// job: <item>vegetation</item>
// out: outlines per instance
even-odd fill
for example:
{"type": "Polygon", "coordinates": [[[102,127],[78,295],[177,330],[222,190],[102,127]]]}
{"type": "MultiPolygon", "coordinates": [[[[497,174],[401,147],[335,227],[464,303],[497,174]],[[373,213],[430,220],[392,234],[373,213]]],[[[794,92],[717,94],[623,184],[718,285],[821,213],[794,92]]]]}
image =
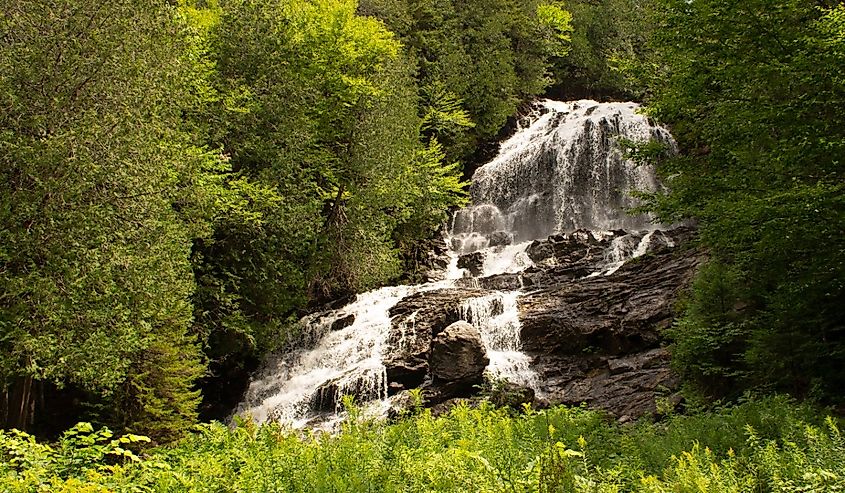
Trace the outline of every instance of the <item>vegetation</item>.
{"type": "Polygon", "coordinates": [[[570,16],[558,4],[534,2],[359,2],[348,0],[231,0],[223,2],[114,1],[106,7],[89,0],[13,0],[0,6],[0,174],[7,185],[0,190],[0,372],[2,425],[49,431],[80,417],[168,442],[197,420],[198,384],[206,389],[206,413],[235,404],[213,390],[248,369],[251,361],[296,339],[293,323],[307,306],[375,287],[403,275],[406,263],[445,220],[447,209],[465,203],[461,159],[471,156],[482,142],[495,136],[520,102],[540,93],[548,82],[549,56],[565,52],[570,16]],[[62,418],[51,426],[53,410],[62,418]]]}
{"type": "Polygon", "coordinates": [[[70,430],[52,447],[36,444],[29,436],[15,432],[0,434],[0,486],[6,491],[267,491],[540,492],[551,491],[586,492],[646,491],[655,492],[841,491],[845,484],[845,441],[834,419],[823,420],[809,409],[779,397],[746,403],[735,408],[688,416],[672,416],[660,423],[621,427],[610,423],[601,414],[583,409],[556,408],[539,412],[528,409],[518,415],[503,409],[456,407],[446,416],[435,418],[425,409],[391,424],[354,420],[345,423],[342,434],[310,434],[302,436],[274,425],[258,427],[245,423],[231,430],[217,423],[206,424],[174,447],[154,449],[141,457],[130,450],[142,437],[130,436],[115,438],[106,430],[94,431],[85,423],[70,430]]]}
{"type": "Polygon", "coordinates": [[[416,77],[420,90],[420,113],[424,119],[425,133],[438,139],[445,145],[448,157],[469,160],[480,144],[496,137],[509,118],[513,117],[521,103],[543,92],[552,80],[549,70],[552,57],[561,56],[568,51],[572,18],[561,2],[532,0],[476,0],[470,1],[448,0],[363,0],[360,8],[362,12],[382,19],[402,40],[409,57],[417,68],[416,77]]]}
{"type": "MultiPolygon", "coordinates": [[[[0,485],[4,491],[248,491],[842,491],[845,449],[837,423],[785,398],[761,399],[650,424],[622,427],[591,411],[560,408],[517,415],[504,409],[458,407],[440,419],[421,409],[391,425],[351,419],[340,434],[298,434],[275,426],[202,424],[180,442],[200,414],[223,416],[234,403],[221,390],[262,355],[296,341],[295,321],[304,309],[412,274],[408,266],[453,208],[466,202],[464,178],[525,102],[544,93],[601,99],[644,98],[650,116],[671,127],[681,153],[657,161],[669,192],[648,196],[645,207],[664,222],[693,221],[711,258],[680,305],[681,317],[669,330],[675,364],[688,385],[709,399],[739,400],[747,389],[778,392],[839,404],[845,384],[845,194],[845,5],[835,0],[570,0],[268,0],[174,1],[10,0],[0,5],[0,311],[0,426],[46,434],[86,420],[48,446],[19,431],[0,432],[0,485]]],[[[637,157],[646,159],[661,149],[639,148],[637,157]]]]}
{"type": "Polygon", "coordinates": [[[734,396],[747,387],[783,389],[796,395],[838,400],[845,385],[845,289],[845,208],[843,202],[845,131],[845,40],[845,7],[838,2],[772,1],[768,0],[739,2],[666,0],[656,2],[649,58],[638,67],[648,89],[650,114],[671,125],[682,154],[659,165],[672,193],[651,198],[651,209],[666,221],[692,217],[698,222],[701,240],[712,254],[711,265],[700,274],[681,320],[673,330],[676,360],[685,377],[711,396],[734,396]]]}
{"type": "Polygon", "coordinates": [[[652,0],[605,0],[598,2],[591,0],[569,0],[565,7],[571,12],[573,29],[569,51],[553,58],[554,83],[549,92],[556,98],[570,100],[587,98],[601,100],[642,100],[644,85],[639,81],[626,77],[626,70],[632,63],[637,63],[648,55],[646,42],[656,23],[654,18],[646,14],[652,4],[652,0]]]}
{"type": "Polygon", "coordinates": [[[220,168],[216,153],[194,144],[192,136],[181,130],[182,109],[195,101],[190,55],[191,33],[175,12],[153,1],[117,1],[104,5],[80,2],[58,2],[45,12],[39,2],[7,2],[2,9],[0,63],[0,172],[4,185],[0,190],[0,355],[0,378],[6,390],[6,426],[25,428],[30,419],[37,381],[72,386],[108,400],[105,411],[117,426],[133,426],[161,439],[172,438],[171,432],[189,426],[196,418],[197,393],[191,386],[202,372],[199,347],[189,332],[193,286],[189,258],[192,239],[205,235],[215,206],[215,181],[220,168]]]}

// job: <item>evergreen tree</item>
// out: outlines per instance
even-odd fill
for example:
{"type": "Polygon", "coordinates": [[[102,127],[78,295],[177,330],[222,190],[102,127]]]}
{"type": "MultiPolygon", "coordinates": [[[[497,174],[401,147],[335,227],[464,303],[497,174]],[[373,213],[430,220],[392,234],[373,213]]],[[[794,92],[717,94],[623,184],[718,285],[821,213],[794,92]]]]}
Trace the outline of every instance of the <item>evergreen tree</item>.
{"type": "Polygon", "coordinates": [[[417,114],[417,92],[410,62],[404,57],[398,42],[379,20],[358,15],[355,2],[337,0],[269,2],[248,0],[227,2],[212,37],[220,97],[215,111],[218,121],[209,133],[212,144],[221,145],[241,178],[257,191],[249,206],[261,219],[246,222],[241,215],[217,217],[214,237],[198,243],[195,253],[197,277],[200,283],[196,306],[198,326],[209,336],[208,354],[219,363],[221,375],[242,364],[240,360],[296,341],[293,323],[305,305],[381,285],[402,273],[400,251],[431,235],[444,219],[447,208],[462,202],[464,194],[457,167],[444,165],[438,145],[421,142],[422,121],[417,114]]]}
{"type": "Polygon", "coordinates": [[[702,241],[712,252],[714,264],[697,287],[686,317],[673,332],[683,370],[717,393],[747,385],[765,385],[801,394],[839,398],[845,383],[845,289],[845,206],[845,170],[841,158],[845,149],[845,7],[838,2],[809,2],[797,0],[750,0],[741,2],[660,0],[655,19],[657,25],[652,42],[655,53],[641,73],[647,75],[653,115],[672,126],[683,153],[660,166],[672,193],[654,197],[651,206],[666,222],[689,216],[699,220],[702,241]],[[704,343],[710,348],[704,362],[691,351],[704,343]]]}
{"type": "Polygon", "coordinates": [[[417,79],[421,91],[420,114],[432,123],[447,124],[430,126],[429,131],[444,145],[449,159],[470,160],[482,145],[496,137],[509,118],[515,115],[520,104],[542,93],[552,80],[549,70],[551,56],[563,56],[568,48],[571,16],[556,2],[542,2],[535,0],[476,0],[466,1],[438,0],[365,0],[360,8],[363,13],[383,19],[399,36],[418,68],[417,79]],[[453,118],[449,120],[432,120],[432,116],[444,113],[444,108],[450,108],[453,118]],[[455,101],[465,113],[455,111],[455,101]]]}
{"type": "Polygon", "coordinates": [[[212,213],[213,177],[222,169],[218,157],[193,145],[190,137],[180,130],[183,106],[195,100],[190,88],[195,87],[190,36],[176,9],[158,0],[99,2],[84,0],[29,1],[13,0],[0,7],[0,171],[3,185],[0,189],[0,378],[6,392],[6,426],[25,427],[32,420],[34,383],[47,382],[83,389],[107,403],[100,419],[108,422],[124,414],[123,425],[158,438],[168,438],[194,421],[197,396],[192,383],[202,371],[197,344],[187,331],[191,320],[190,298],[194,288],[189,260],[191,238],[207,233],[207,217],[212,213]]]}

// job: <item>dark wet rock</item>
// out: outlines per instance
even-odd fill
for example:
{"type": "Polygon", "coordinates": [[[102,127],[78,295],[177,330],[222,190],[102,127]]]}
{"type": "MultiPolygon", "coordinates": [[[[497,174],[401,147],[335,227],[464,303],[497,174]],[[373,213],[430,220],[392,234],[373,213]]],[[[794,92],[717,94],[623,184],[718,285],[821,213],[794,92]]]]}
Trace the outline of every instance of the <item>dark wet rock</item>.
{"type": "Polygon", "coordinates": [[[477,328],[464,321],[458,321],[448,326],[433,339],[429,360],[431,374],[435,380],[478,382],[482,379],[484,369],[489,363],[489,359],[486,355],[486,350],[481,340],[481,335],[477,328]]]}
{"type": "Polygon", "coordinates": [[[510,407],[516,409],[520,409],[523,404],[534,404],[535,400],[535,391],[530,387],[510,382],[505,382],[495,385],[492,389],[488,398],[490,402],[499,407],[510,407]]]}
{"type": "Polygon", "coordinates": [[[473,277],[478,277],[483,273],[484,253],[482,252],[475,252],[459,256],[457,267],[463,269],[467,269],[473,277]]]}
{"type": "Polygon", "coordinates": [[[399,391],[419,387],[424,381],[428,372],[428,366],[427,361],[422,360],[421,357],[415,357],[404,359],[400,358],[388,357],[385,362],[387,370],[387,377],[389,381],[388,388],[388,393],[391,395],[399,391]]]}
{"type": "Polygon", "coordinates": [[[623,355],[655,347],[660,341],[660,330],[670,325],[674,315],[673,306],[680,291],[686,288],[704,257],[692,249],[675,255],[667,251],[633,263],[629,262],[612,275],[582,279],[577,282],[567,282],[530,292],[519,299],[522,343],[526,351],[538,354],[581,354],[585,351],[596,351],[606,355],[623,355]]]}
{"type": "Polygon", "coordinates": [[[311,399],[311,408],[320,411],[334,411],[340,408],[342,404],[341,399],[345,394],[354,397],[357,402],[364,402],[382,397],[382,389],[375,384],[378,380],[373,378],[367,371],[352,370],[338,377],[331,379],[320,385],[311,399]]]}
{"type": "Polygon", "coordinates": [[[505,231],[497,231],[492,233],[488,237],[489,247],[504,246],[512,244],[514,239],[513,234],[509,232],[505,231]]]}
{"type": "Polygon", "coordinates": [[[487,290],[475,288],[451,288],[418,293],[402,300],[390,310],[392,325],[389,334],[384,363],[386,368],[388,382],[399,384],[405,389],[419,387],[426,379],[429,369],[429,355],[433,338],[449,325],[461,319],[461,305],[467,300],[489,294],[487,290]]]}
{"type": "Polygon", "coordinates": [[[330,327],[330,331],[335,331],[343,329],[350,326],[354,323],[355,319],[355,314],[351,314],[339,318],[332,323],[330,327]]]}
{"type": "Polygon", "coordinates": [[[545,240],[534,240],[526,249],[526,253],[533,262],[538,263],[550,259],[554,257],[554,249],[549,239],[545,240]]]}

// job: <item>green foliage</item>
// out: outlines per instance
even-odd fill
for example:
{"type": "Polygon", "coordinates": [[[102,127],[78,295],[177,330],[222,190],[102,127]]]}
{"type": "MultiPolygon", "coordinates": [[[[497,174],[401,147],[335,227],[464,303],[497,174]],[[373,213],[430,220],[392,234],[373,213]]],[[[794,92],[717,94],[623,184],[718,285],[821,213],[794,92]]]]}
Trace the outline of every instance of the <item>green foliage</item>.
{"type": "Polygon", "coordinates": [[[692,416],[674,416],[661,423],[619,427],[598,413],[581,409],[556,408],[517,415],[487,406],[474,409],[460,405],[436,419],[426,409],[390,424],[358,420],[348,421],[339,434],[296,433],[274,425],[239,424],[232,429],[216,423],[201,425],[195,433],[173,447],[154,449],[143,458],[119,453],[127,447],[107,431],[96,432],[84,424],[71,431],[54,448],[36,444],[27,434],[0,434],[0,451],[8,460],[0,465],[0,488],[23,492],[43,484],[72,491],[130,490],[147,491],[350,491],[409,492],[422,491],[532,492],[705,491],[709,492],[782,491],[840,491],[845,484],[845,441],[834,419],[821,420],[813,411],[782,398],[772,398],[692,416]]]}
{"type": "MultiPolygon", "coordinates": [[[[191,136],[181,129],[182,111],[197,102],[196,90],[203,84],[194,71],[193,34],[177,10],[157,1],[96,3],[83,0],[64,0],[50,3],[23,0],[2,5],[0,27],[5,40],[0,50],[0,174],[5,185],[0,191],[0,342],[3,348],[0,375],[4,387],[33,379],[74,385],[110,402],[102,419],[111,421],[117,407],[130,410],[139,429],[151,431],[158,439],[158,431],[147,427],[154,421],[165,420],[168,434],[184,428],[195,420],[194,380],[202,371],[195,342],[187,333],[192,314],[188,300],[194,288],[189,259],[191,239],[208,233],[218,191],[213,177],[227,170],[216,153],[195,145],[191,136]]],[[[30,409],[26,396],[9,406],[30,409]]],[[[30,418],[24,415],[10,426],[26,426],[30,418]]]]}
{"type": "Polygon", "coordinates": [[[741,283],[737,272],[729,266],[714,261],[702,267],[693,283],[690,298],[682,302],[682,310],[686,314],[665,332],[673,340],[672,363],[686,381],[695,386],[707,396],[716,397],[736,397],[742,388],[747,369],[744,363],[743,353],[747,346],[747,334],[744,328],[743,311],[748,306],[742,302],[741,283]],[[729,394],[725,389],[732,389],[733,395],[729,394]]]}
{"type": "Polygon", "coordinates": [[[441,0],[404,0],[398,1],[364,0],[360,8],[363,13],[380,18],[398,35],[417,67],[416,79],[421,91],[420,115],[424,118],[425,130],[437,137],[444,147],[449,161],[469,159],[482,143],[495,138],[508,119],[515,114],[519,104],[541,93],[550,83],[549,57],[563,55],[568,49],[570,18],[559,2],[540,2],[536,0],[479,0],[463,1],[441,0]]]}
{"type": "Polygon", "coordinates": [[[4,41],[0,51],[0,173],[7,187],[0,191],[0,343],[0,380],[6,392],[0,407],[10,426],[25,427],[32,421],[33,385],[46,381],[80,390],[106,423],[143,432],[158,440],[170,440],[195,419],[199,396],[193,385],[210,361],[214,372],[245,366],[248,358],[285,345],[297,336],[292,322],[305,304],[368,289],[401,275],[403,257],[444,222],[445,210],[466,201],[460,166],[447,159],[438,138],[450,139],[474,125],[455,93],[433,84],[427,93],[427,113],[421,116],[413,64],[394,35],[377,19],[359,15],[354,0],[256,2],[111,2],[106,8],[88,0],[64,0],[50,4],[21,0],[2,7],[0,25],[4,41]]]}
{"type": "MultiPolygon", "coordinates": [[[[400,275],[400,249],[430,234],[447,208],[463,201],[457,167],[441,165],[442,154],[435,142],[426,150],[420,141],[421,128],[427,128],[417,115],[415,85],[397,42],[379,21],[355,14],[355,2],[341,1],[268,3],[244,1],[227,3],[213,35],[220,85],[220,126],[211,133],[232,160],[233,167],[263,194],[249,205],[258,213],[261,221],[245,223],[241,217],[221,217],[213,240],[200,245],[196,259],[201,273],[200,317],[218,335],[225,333],[266,350],[284,328],[291,313],[309,301],[320,300],[373,287],[400,275]]],[[[467,122],[461,112],[440,106],[440,115],[461,126],[467,122]]]]}
{"type": "Polygon", "coordinates": [[[839,399],[845,380],[845,324],[842,308],[845,269],[843,167],[840,156],[845,148],[843,74],[845,67],[843,5],[828,8],[797,0],[740,2],[664,0],[658,2],[651,45],[655,54],[638,67],[650,89],[650,114],[671,125],[682,153],[658,166],[672,193],[652,197],[649,207],[666,221],[690,217],[699,221],[702,243],[711,250],[716,262],[735,274],[743,287],[723,302],[742,308],[733,321],[713,322],[704,314],[718,304],[721,295],[698,286],[688,313],[673,334],[679,345],[690,347],[705,334],[712,336],[708,359],[733,360],[736,353],[749,370],[746,385],[770,385],[802,395],[839,399]]]}
{"type": "Polygon", "coordinates": [[[135,463],[145,470],[153,461],[144,461],[130,449],[151,441],[148,437],[130,434],[115,438],[112,432],[107,428],[95,430],[91,424],[83,422],[66,431],[52,447],[37,443],[32,436],[15,430],[8,432],[0,431],[0,456],[3,460],[0,483],[6,491],[59,491],[90,492],[111,491],[115,484],[115,479],[120,478],[124,465],[135,463]]]}
{"type": "Polygon", "coordinates": [[[654,27],[649,14],[653,0],[608,0],[597,2],[590,0],[569,0],[565,5],[572,17],[572,31],[568,52],[557,54],[552,64],[555,77],[553,92],[569,98],[621,99],[642,98],[643,89],[642,84],[628,77],[622,69],[646,57],[645,41],[654,27]]]}
{"type": "Polygon", "coordinates": [[[569,44],[571,40],[572,24],[572,15],[562,7],[562,3],[549,3],[537,5],[537,19],[542,31],[547,37],[545,41],[546,47],[546,51],[550,56],[565,57],[569,51],[569,44]]]}

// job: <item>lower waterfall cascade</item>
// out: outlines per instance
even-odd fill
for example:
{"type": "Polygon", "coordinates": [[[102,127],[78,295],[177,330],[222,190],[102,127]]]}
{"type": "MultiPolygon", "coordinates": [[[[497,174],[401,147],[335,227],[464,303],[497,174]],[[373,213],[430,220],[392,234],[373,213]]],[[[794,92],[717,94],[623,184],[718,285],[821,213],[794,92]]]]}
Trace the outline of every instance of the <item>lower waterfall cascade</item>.
{"type": "MultiPolygon", "coordinates": [[[[560,102],[546,100],[536,103],[512,137],[502,143],[497,157],[474,172],[471,188],[472,205],[455,212],[444,232],[446,250],[428,274],[429,281],[418,285],[390,286],[360,294],[346,306],[309,315],[300,321],[304,341],[297,348],[268,359],[261,370],[255,374],[236,413],[258,422],[278,421],[295,428],[317,427],[337,422],[343,415],[342,395],[351,395],[374,414],[385,413],[396,393],[409,387],[391,380],[384,360],[389,353],[419,346],[419,309],[401,318],[390,313],[403,300],[445,290],[466,290],[455,309],[455,317],[477,328],[489,361],[486,371],[490,376],[533,389],[539,397],[546,395],[545,380],[533,367],[533,355],[523,351],[520,299],[533,286],[529,273],[569,267],[555,257],[538,255],[538,250],[559,248],[559,241],[570,240],[586,244],[596,260],[573,276],[578,279],[595,279],[614,275],[630,259],[640,257],[654,249],[675,247],[675,240],[656,226],[648,215],[630,216],[626,211],[638,203],[629,193],[633,190],[654,192],[662,189],[650,165],[638,165],[624,157],[623,143],[655,140],[674,150],[674,142],[666,129],[651,124],[634,103],[560,102]]],[[[420,385],[427,386],[432,378],[428,375],[420,385]]]]}

